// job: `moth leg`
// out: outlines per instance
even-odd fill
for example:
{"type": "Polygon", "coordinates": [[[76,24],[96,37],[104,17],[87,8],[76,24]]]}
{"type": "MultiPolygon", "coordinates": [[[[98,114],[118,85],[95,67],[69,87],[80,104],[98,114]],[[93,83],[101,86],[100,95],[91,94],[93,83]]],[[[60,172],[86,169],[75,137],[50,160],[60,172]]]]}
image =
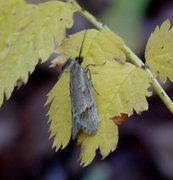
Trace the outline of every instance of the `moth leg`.
{"type": "Polygon", "coordinates": [[[89,64],[83,69],[87,70],[89,66],[93,66],[93,67],[105,65],[106,64],[106,60],[104,63],[100,64],[89,64]]]}
{"type": "Polygon", "coordinates": [[[90,80],[91,84],[91,85],[98,96],[99,95],[100,95],[96,89],[95,88],[93,82],[92,84],[92,79],[91,72],[89,68],[88,67],[85,71],[87,75],[88,73],[88,79],[90,80]]]}
{"type": "Polygon", "coordinates": [[[69,68],[71,65],[73,60],[70,58],[61,66],[61,71],[59,77],[59,79],[64,72],[70,73],[68,72],[70,72],[69,68]]]}
{"type": "Polygon", "coordinates": [[[70,58],[62,65],[61,69],[63,73],[72,63],[72,59],[70,58]]]}
{"type": "Polygon", "coordinates": [[[91,81],[91,72],[89,68],[85,69],[85,71],[87,75],[89,80],[91,81]]]}
{"type": "Polygon", "coordinates": [[[61,71],[58,77],[59,77],[58,80],[62,75],[64,73],[70,73],[70,70],[66,68],[67,69],[62,70],[61,68],[61,71]]]}
{"type": "Polygon", "coordinates": [[[60,79],[63,73],[69,73],[70,71],[70,70],[66,68],[64,70],[61,66],[60,72],[58,77],[58,81],[60,79]]]}
{"type": "Polygon", "coordinates": [[[101,66],[105,64],[106,64],[106,60],[104,63],[100,64],[88,64],[84,69],[86,73],[87,75],[88,73],[88,78],[90,81],[93,88],[97,95],[100,95],[96,89],[95,88],[93,83],[92,82],[91,72],[89,68],[89,66],[94,66],[92,67],[101,66]]]}

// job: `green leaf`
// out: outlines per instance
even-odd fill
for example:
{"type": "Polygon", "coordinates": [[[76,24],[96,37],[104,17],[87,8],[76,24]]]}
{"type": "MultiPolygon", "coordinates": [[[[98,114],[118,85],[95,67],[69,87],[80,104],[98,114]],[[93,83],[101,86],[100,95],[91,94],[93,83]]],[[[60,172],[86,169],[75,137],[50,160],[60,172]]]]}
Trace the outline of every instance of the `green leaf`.
{"type": "Polygon", "coordinates": [[[147,44],[145,53],[146,63],[149,67],[155,76],[159,76],[160,79],[162,83],[166,82],[167,78],[168,77],[173,83],[173,27],[172,29],[169,20],[165,20],[159,29],[159,27],[156,27],[155,31],[152,33],[149,39],[147,44]]]}
{"type": "Polygon", "coordinates": [[[72,17],[75,10],[71,4],[57,1],[51,1],[37,5],[26,4],[24,0],[8,0],[6,1],[0,0],[2,12],[1,11],[0,24],[0,37],[2,37],[0,44],[0,105],[2,104],[5,93],[7,99],[10,97],[15,85],[17,80],[21,80],[25,83],[27,82],[29,73],[32,73],[35,67],[39,61],[43,62],[47,60],[51,53],[55,51],[55,42],[60,43],[64,37],[65,32],[66,28],[70,28],[73,23],[72,17]]]}

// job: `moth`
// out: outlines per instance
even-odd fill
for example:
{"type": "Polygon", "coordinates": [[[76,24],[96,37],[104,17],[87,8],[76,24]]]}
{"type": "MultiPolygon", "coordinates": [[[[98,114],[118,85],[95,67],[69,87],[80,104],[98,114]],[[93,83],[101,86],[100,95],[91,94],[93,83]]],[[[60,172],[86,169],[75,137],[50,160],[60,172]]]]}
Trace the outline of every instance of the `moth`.
{"type": "MultiPolygon", "coordinates": [[[[81,55],[84,39],[83,40],[79,54],[80,55],[74,59],[76,60],[69,58],[64,65],[63,64],[62,70],[66,69],[66,67],[70,67],[70,91],[71,103],[72,123],[72,137],[74,140],[76,136],[80,130],[81,130],[87,134],[92,135],[96,134],[98,127],[98,115],[95,101],[90,80],[89,79],[86,72],[81,65],[84,59],[81,55]]],[[[86,33],[85,33],[84,37],[85,37],[86,33]]]]}

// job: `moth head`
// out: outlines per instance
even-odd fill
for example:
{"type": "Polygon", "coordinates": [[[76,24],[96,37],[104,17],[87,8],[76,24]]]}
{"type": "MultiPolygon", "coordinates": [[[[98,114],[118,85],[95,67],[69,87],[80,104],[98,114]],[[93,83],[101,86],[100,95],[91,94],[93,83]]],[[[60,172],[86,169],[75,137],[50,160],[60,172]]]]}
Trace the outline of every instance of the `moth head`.
{"type": "Polygon", "coordinates": [[[80,64],[83,62],[83,57],[81,56],[79,56],[75,58],[75,61],[80,64]]]}

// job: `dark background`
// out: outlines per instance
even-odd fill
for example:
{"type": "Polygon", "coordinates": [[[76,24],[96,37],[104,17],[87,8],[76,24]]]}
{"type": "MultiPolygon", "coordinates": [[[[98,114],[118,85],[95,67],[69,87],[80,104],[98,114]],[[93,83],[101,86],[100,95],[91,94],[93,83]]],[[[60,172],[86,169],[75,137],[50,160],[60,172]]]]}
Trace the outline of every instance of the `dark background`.
{"type": "MultiPolygon", "coordinates": [[[[156,95],[148,99],[150,108],[148,112],[144,112],[140,115],[135,115],[130,118],[127,123],[119,128],[119,141],[117,149],[102,161],[99,152],[92,164],[85,168],[80,167],[78,162],[79,150],[76,146],[75,142],[71,142],[64,150],[56,152],[51,148],[53,140],[49,140],[47,116],[48,107],[43,107],[46,100],[46,96],[57,80],[58,74],[58,70],[49,68],[49,62],[37,66],[35,71],[29,78],[28,84],[18,90],[15,90],[10,100],[6,102],[0,110],[0,180],[69,180],[73,179],[86,180],[115,180],[173,180],[173,116],[161,101],[156,95]]],[[[81,0],[79,2],[82,6],[111,28],[115,32],[122,37],[128,46],[143,59],[146,42],[151,32],[155,29],[156,25],[160,25],[164,20],[168,18],[173,22],[173,1],[171,0],[113,0],[81,0]]],[[[72,33],[80,30],[93,27],[79,15],[75,15],[75,24],[72,29],[67,32],[72,33]]],[[[169,96],[173,99],[173,90],[170,83],[164,85],[169,96]]],[[[33,3],[42,1],[30,0],[33,3]]]]}

